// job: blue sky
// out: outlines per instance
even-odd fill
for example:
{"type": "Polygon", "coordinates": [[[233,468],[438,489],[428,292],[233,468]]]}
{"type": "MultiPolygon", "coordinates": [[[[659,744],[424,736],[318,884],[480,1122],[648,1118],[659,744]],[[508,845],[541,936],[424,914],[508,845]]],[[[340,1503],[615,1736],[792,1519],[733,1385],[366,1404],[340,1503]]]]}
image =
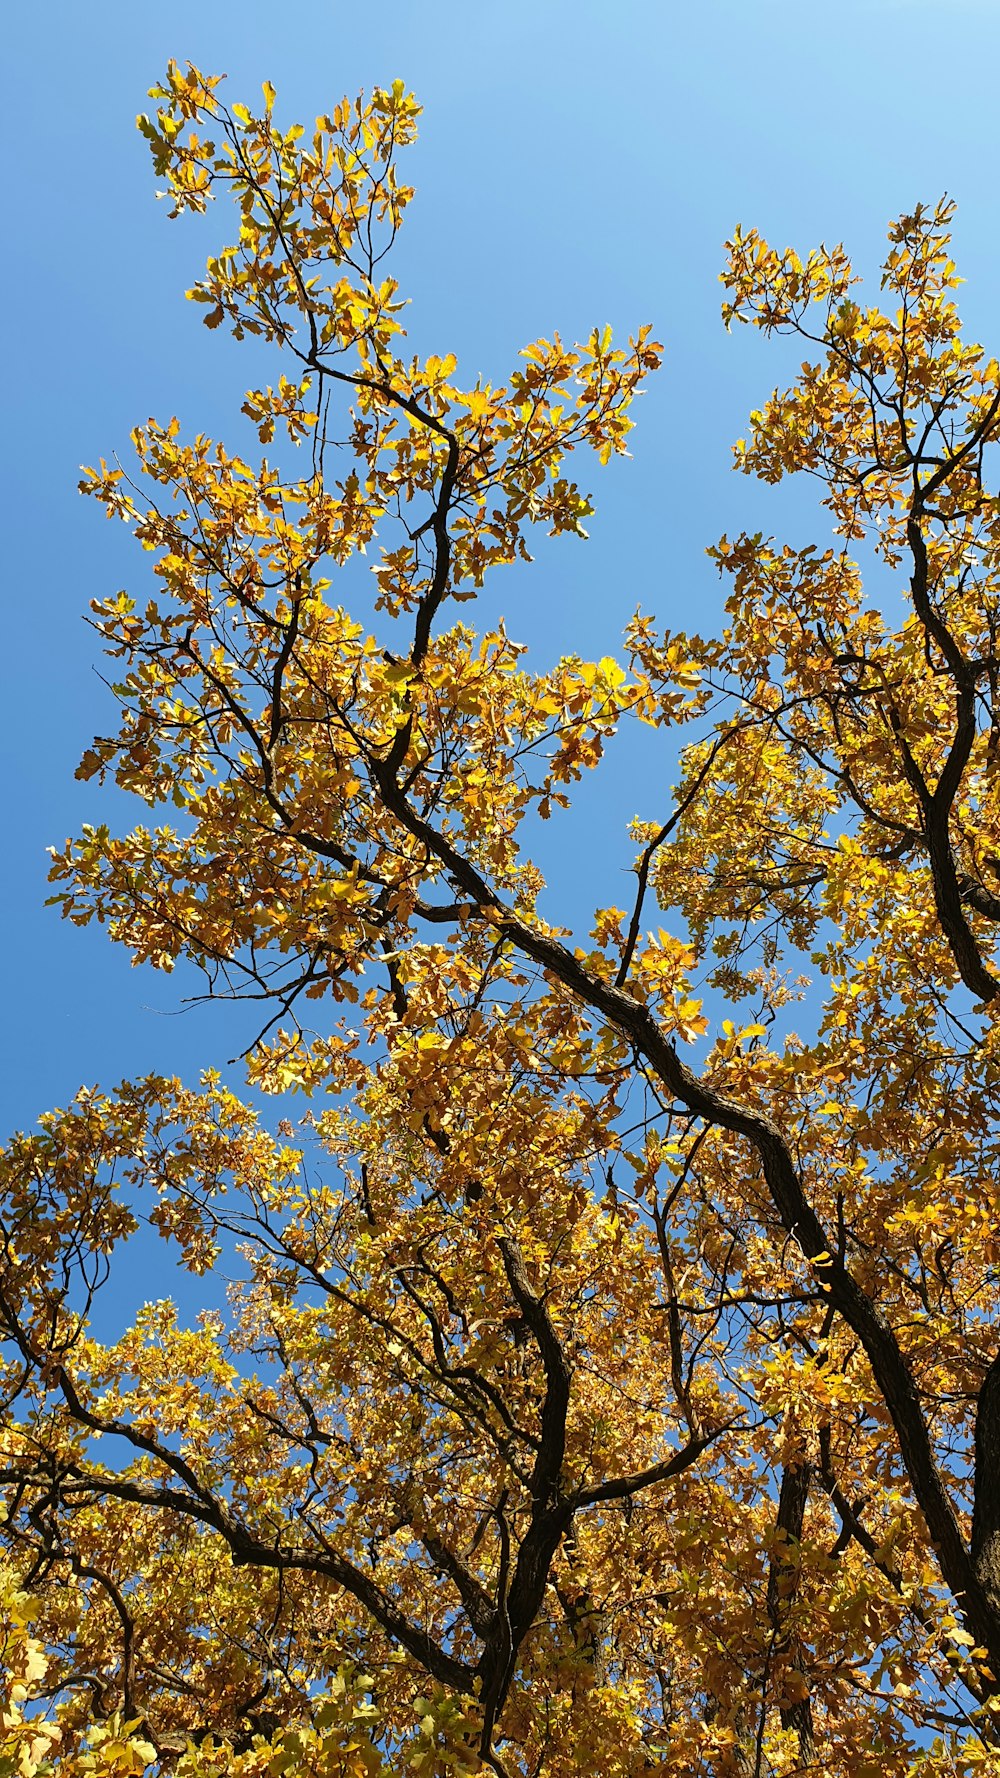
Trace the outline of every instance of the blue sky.
{"type": "MultiPolygon", "coordinates": [[[[622,332],[647,319],[668,348],[665,368],[641,405],[632,461],[586,478],[598,502],[589,543],[540,547],[536,566],[497,581],[490,604],[542,660],[564,650],[612,652],[623,621],[639,602],[671,627],[709,627],[718,616],[718,586],[703,551],[723,530],[774,529],[802,542],[824,533],[809,490],[770,491],[731,475],[728,450],[752,407],[790,368],[779,350],[743,333],[727,336],[719,320],[721,245],[738,220],[798,246],[844,238],[861,266],[873,269],[891,216],[947,191],[958,200],[957,255],[968,282],[961,299],[974,334],[1000,345],[994,74],[1000,63],[1000,7],[992,0],[705,0],[697,7],[628,0],[508,0],[488,8],[452,0],[392,0],[366,9],[316,1],[176,0],[170,8],[115,0],[16,7],[6,29],[7,275],[2,285],[6,347],[3,712],[6,855],[2,882],[7,1002],[0,1061],[1,1127],[24,1126],[81,1085],[161,1069],[188,1077],[234,1053],[253,1035],[247,1009],[177,1010],[191,982],[133,969],[96,928],[79,933],[44,908],[45,849],[91,820],[122,824],[143,812],[72,778],[79,752],[113,720],[94,637],[81,620],[89,599],[123,585],[141,594],[149,567],[132,544],[75,493],[79,464],[126,449],[130,426],[151,414],[245,443],[239,405],[261,362],[207,333],[182,297],[224,224],[168,225],[133,118],[169,55],[227,75],[233,100],[273,79],[285,119],[310,119],[345,93],[403,76],[427,108],[409,170],[418,190],[396,258],[415,350],[457,350],[462,372],[499,377],[537,333],[581,334],[606,321],[622,332]]],[[[627,750],[563,836],[554,872],[576,919],[615,888],[629,847],[597,848],[610,877],[584,882],[596,834],[619,834],[632,813],[656,814],[670,762],[627,750]]]]}

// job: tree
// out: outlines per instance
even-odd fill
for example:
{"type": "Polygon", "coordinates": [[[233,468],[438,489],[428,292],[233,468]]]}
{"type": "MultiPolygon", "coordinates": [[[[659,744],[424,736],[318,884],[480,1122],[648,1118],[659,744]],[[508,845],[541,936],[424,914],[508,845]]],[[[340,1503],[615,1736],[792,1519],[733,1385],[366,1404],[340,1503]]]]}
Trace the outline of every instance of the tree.
{"type": "Polygon", "coordinates": [[[269,457],[252,463],[170,421],[136,430],[137,480],[102,463],[82,484],[151,552],[161,589],[142,609],[124,593],[96,604],[93,622],[117,668],[120,724],[80,765],[176,815],[120,837],[94,827],[53,857],[56,898],[71,921],[98,920],[141,961],[196,963],[210,993],[247,996],[264,1022],[246,1060],[253,1089],[324,1095],[276,1135],[214,1075],[193,1089],[159,1078],[81,1096],[3,1154],[4,1618],[12,1654],[5,1769],[215,1772],[599,1774],[954,1774],[998,1769],[1000,1677],[1000,1365],[997,1314],[1000,522],[986,472],[1000,429],[1000,368],[959,334],[945,203],[892,226],[880,309],[859,304],[843,249],[777,253],[750,231],[728,243],[726,319],[806,342],[801,375],[753,416],[738,463],[768,483],[800,470],[820,479],[833,548],[723,538],[713,553],[731,588],[720,638],[664,634],[640,612],[625,631],[624,657],[530,671],[502,626],[480,635],[463,612],[493,569],[526,555],[530,527],[580,534],[591,503],[564,471],[572,451],[623,452],[632,398],[659,358],[653,339],[534,342],[504,387],[460,387],[454,358],[405,359],[398,292],[383,266],[410,195],[395,167],[418,114],[402,83],[319,119],[312,137],[221,98],[218,80],[171,66],[144,131],[177,215],[229,194],[240,229],[192,292],[209,325],[260,337],[291,370],[245,400],[269,457]],[[635,899],[596,911],[589,949],[539,911],[545,881],[531,854],[626,721],[658,729],[676,788],[644,787],[630,840],[635,899]],[[193,1327],[159,1301],[111,1345],[93,1337],[89,1310],[143,1218],[205,1279],[205,1311],[193,1327]],[[366,606],[356,558],[372,550],[376,611],[361,622],[340,599],[366,606]],[[865,599],[860,558],[885,607],[865,599]]]}

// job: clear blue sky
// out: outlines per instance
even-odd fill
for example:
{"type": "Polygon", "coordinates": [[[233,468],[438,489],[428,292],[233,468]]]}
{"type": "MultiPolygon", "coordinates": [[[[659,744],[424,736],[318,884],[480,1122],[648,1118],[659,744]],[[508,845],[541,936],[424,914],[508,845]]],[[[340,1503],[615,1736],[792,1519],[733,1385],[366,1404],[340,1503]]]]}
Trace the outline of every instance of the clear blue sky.
{"type": "MultiPolygon", "coordinates": [[[[231,99],[274,80],[285,117],[310,119],[341,96],[402,75],[427,108],[411,171],[418,190],[398,258],[416,350],[458,350],[462,369],[500,375],[532,336],[651,321],[667,348],[667,366],[641,407],[632,461],[592,480],[599,508],[586,547],[565,540],[495,588],[511,631],[550,656],[563,648],[611,652],[625,616],[640,602],[672,627],[710,625],[719,595],[702,551],[722,530],[787,528],[801,541],[822,531],[808,497],[770,493],[729,473],[729,444],[786,366],[759,339],[726,335],[719,320],[721,245],[737,220],[800,246],[841,238],[872,268],[890,216],[948,190],[960,203],[956,250],[969,282],[962,296],[975,332],[1000,350],[996,121],[1000,10],[997,0],[708,0],[692,7],[645,0],[395,0],[351,8],[333,0],[196,0],[19,4],[5,26],[6,385],[3,702],[5,868],[2,875],[5,982],[0,1130],[22,1125],[87,1083],[163,1069],[193,1078],[252,1036],[249,1013],[213,1007],[174,1017],[188,982],[132,969],[96,928],[78,933],[43,908],[46,847],[90,821],[143,818],[71,774],[84,745],[113,720],[93,636],[80,619],[90,598],[122,585],[141,593],[148,568],[139,551],[75,492],[79,464],[126,449],[130,425],[152,413],[231,438],[252,362],[205,331],[181,293],[199,272],[213,229],[168,224],[133,117],[169,55],[229,74],[231,99]]],[[[559,864],[580,916],[609,886],[580,887],[579,870],[597,831],[657,808],[647,757],[628,753],[567,835],[559,864]]]]}

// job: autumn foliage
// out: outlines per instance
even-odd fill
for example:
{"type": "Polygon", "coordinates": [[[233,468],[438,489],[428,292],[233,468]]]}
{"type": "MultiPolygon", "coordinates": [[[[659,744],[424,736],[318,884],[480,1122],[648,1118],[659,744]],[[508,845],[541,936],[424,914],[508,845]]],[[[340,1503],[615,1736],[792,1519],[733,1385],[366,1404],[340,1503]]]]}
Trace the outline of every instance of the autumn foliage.
{"type": "Polygon", "coordinates": [[[640,609],[616,658],[533,667],[503,626],[476,629],[476,597],[488,574],[528,555],[533,528],[583,535],[587,478],[629,442],[631,402],[660,357],[651,333],[528,344],[504,385],[462,386],[454,357],[409,358],[388,256],[411,194],[396,165],[419,113],[401,83],[318,119],[311,135],[220,97],[219,81],[172,65],[142,128],[176,216],[224,200],[226,240],[191,293],[209,325],[267,345],[275,370],[242,407],[264,450],[244,457],[168,418],[136,429],[134,464],[88,470],[82,486],[149,551],[156,591],[98,601],[92,621],[115,667],[118,722],[79,767],[142,798],[151,816],[124,835],[94,825],[53,855],[54,898],[72,922],[98,921],[141,962],[200,968],[207,993],[247,997],[249,1105],[215,1076],[88,1090],[1,1154],[3,1772],[348,1777],[496,1773],[502,1778],[947,1777],[1000,1770],[1000,962],[1000,511],[987,479],[1000,426],[999,365],[960,335],[945,204],[892,226],[879,303],[868,307],[842,249],[776,253],[751,230],[727,244],[725,320],[797,339],[801,373],[752,416],[737,465],[767,483],[804,470],[820,483],[820,546],[742,535],[715,544],[728,615],[719,637],[673,634],[640,609]],[[597,908],[584,945],[545,892],[544,861],[579,781],[629,723],[657,730],[663,758],[620,842],[628,905],[597,908]],[[148,1223],[203,1284],[197,1320],[158,1300],[108,1344],[93,1333],[93,1302],[148,1223]],[[259,1094],[288,1095],[272,1135],[259,1094]]]}

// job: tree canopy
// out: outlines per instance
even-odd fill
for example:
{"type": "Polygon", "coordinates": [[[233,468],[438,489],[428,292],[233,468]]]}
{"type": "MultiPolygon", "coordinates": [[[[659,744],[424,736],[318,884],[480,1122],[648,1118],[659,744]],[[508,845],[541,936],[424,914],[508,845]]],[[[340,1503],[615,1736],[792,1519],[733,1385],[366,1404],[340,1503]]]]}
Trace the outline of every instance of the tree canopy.
{"type": "Polygon", "coordinates": [[[192,292],[208,324],[269,347],[276,369],[242,406],[267,454],[248,459],[168,418],[137,428],[131,469],[100,463],[81,484],[151,555],[156,595],[98,600],[91,621],[116,667],[117,729],[96,739],[78,769],[141,797],[152,817],[123,835],[94,825],[53,855],[54,899],[72,922],[98,921],[141,962],[195,964],[209,994],[248,1000],[247,1103],[212,1073],[195,1086],[160,1077],[82,1093],[1,1154],[3,1772],[430,1775],[931,1778],[998,1770],[1000,1739],[1000,1035],[1000,509],[987,477],[1000,427],[1000,368],[960,332],[946,202],[891,225],[879,306],[865,303],[843,248],[777,252],[750,229],[727,243],[725,321],[801,341],[801,372],[753,414],[736,460],[766,484],[803,471],[817,479],[826,545],[724,536],[712,551],[728,590],[721,635],[670,633],[641,605],[613,657],[535,670],[502,624],[475,627],[486,575],[528,555],[533,528],[581,536],[592,502],[576,479],[627,448],[631,403],[660,358],[651,333],[529,343],[504,385],[462,386],[454,357],[409,358],[388,258],[411,193],[397,165],[419,115],[402,82],[298,128],[220,96],[220,80],[172,64],[142,127],[175,216],[227,199],[236,217],[192,292]],[[654,729],[663,764],[620,837],[629,903],[596,908],[587,944],[551,904],[543,868],[578,784],[623,725],[654,729]],[[147,1223],[204,1284],[196,1320],[157,1300],[110,1341],[94,1333],[94,1302],[147,1223]],[[260,1094],[293,1094],[278,1126],[269,1132],[260,1094]]]}

